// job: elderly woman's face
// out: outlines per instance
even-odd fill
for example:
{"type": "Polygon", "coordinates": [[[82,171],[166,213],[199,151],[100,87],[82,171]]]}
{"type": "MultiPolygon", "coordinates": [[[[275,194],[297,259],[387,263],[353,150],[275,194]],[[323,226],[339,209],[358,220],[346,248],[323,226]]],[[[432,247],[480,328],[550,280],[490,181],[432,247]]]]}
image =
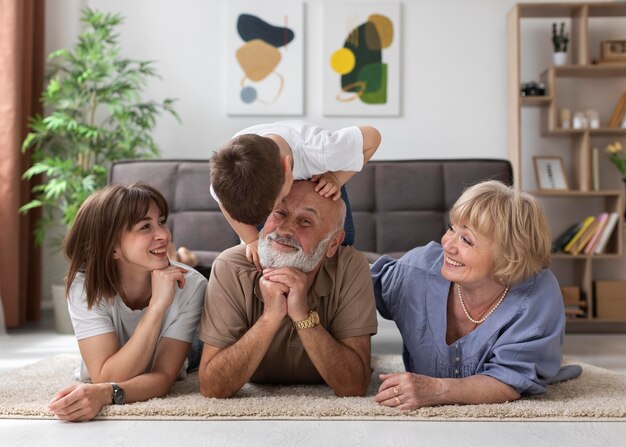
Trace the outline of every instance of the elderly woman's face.
{"type": "Polygon", "coordinates": [[[476,232],[470,225],[451,223],[441,241],[444,252],[444,260],[441,272],[442,276],[448,280],[469,288],[478,287],[482,285],[494,282],[493,271],[494,241],[489,238],[476,232]]]}

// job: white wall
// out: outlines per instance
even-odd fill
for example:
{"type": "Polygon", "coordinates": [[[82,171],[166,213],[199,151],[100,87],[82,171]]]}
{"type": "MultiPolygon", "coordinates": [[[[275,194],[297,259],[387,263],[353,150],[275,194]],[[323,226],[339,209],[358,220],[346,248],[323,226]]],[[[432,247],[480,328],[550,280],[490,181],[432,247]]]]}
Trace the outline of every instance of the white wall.
{"type": "MultiPolygon", "coordinates": [[[[403,63],[401,116],[397,117],[324,117],[321,110],[322,64],[323,0],[305,0],[305,119],[330,128],[369,123],[381,129],[383,140],[376,159],[462,157],[506,157],[506,112],[505,17],[514,1],[486,0],[403,1],[402,44],[403,63]]],[[[122,49],[127,57],[154,60],[163,80],[153,82],[145,93],[148,98],[174,97],[179,99],[177,107],[182,119],[182,125],[168,117],[160,121],[155,134],[165,157],[205,158],[240,128],[257,122],[272,120],[277,117],[226,117],[220,87],[225,65],[222,59],[225,29],[222,18],[227,0],[62,0],[48,0],[47,50],[73,45],[78,28],[79,9],[84,4],[106,11],[121,12],[127,19],[120,29],[122,49]]]]}
{"type": "MultiPolygon", "coordinates": [[[[403,68],[401,76],[401,113],[399,117],[324,117],[321,110],[322,64],[323,0],[305,0],[305,113],[302,118],[329,128],[336,128],[353,124],[372,124],[381,131],[384,139],[374,159],[445,158],[464,157],[507,158],[506,135],[506,15],[516,2],[512,0],[402,0],[401,40],[403,68]]],[[[46,52],[73,45],[80,30],[80,9],[85,5],[102,10],[121,13],[126,19],[119,31],[123,55],[132,58],[154,60],[162,79],[152,82],[145,92],[145,98],[158,100],[167,97],[179,98],[176,108],[182,118],[182,125],[169,117],[162,118],[154,132],[164,158],[207,158],[236,131],[248,125],[281,117],[230,117],[225,114],[221,86],[225,64],[223,60],[225,0],[47,0],[46,52]]],[[[44,297],[48,294],[48,283],[63,275],[63,263],[50,262],[45,256],[44,297]]],[[[537,31],[545,34],[546,59],[551,51],[549,23],[537,31]]],[[[523,66],[523,72],[539,74],[550,61],[546,60],[543,66],[523,66]]]]}

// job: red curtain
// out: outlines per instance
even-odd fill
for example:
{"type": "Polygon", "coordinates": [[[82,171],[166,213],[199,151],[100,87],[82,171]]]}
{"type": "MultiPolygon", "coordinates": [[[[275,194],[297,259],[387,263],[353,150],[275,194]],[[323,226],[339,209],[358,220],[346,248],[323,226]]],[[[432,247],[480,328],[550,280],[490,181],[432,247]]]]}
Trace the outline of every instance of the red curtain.
{"type": "Polygon", "coordinates": [[[43,113],[39,100],[44,80],[45,51],[44,46],[44,0],[0,0],[0,239],[0,292],[7,328],[18,327],[26,322],[40,320],[41,256],[33,241],[33,224],[37,217],[36,212],[22,217],[18,212],[18,208],[30,200],[31,184],[21,179],[22,174],[30,164],[29,156],[21,154],[21,144],[27,132],[28,117],[36,113],[43,113]]]}

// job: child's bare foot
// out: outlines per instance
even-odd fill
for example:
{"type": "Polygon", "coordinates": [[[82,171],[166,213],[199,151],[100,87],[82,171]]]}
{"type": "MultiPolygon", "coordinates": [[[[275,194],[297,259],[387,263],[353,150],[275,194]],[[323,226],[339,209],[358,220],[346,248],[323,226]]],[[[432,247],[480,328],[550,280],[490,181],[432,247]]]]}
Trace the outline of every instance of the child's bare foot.
{"type": "Polygon", "coordinates": [[[187,248],[183,246],[178,248],[177,253],[178,260],[183,263],[192,267],[196,266],[198,263],[198,258],[196,254],[187,248]]]}

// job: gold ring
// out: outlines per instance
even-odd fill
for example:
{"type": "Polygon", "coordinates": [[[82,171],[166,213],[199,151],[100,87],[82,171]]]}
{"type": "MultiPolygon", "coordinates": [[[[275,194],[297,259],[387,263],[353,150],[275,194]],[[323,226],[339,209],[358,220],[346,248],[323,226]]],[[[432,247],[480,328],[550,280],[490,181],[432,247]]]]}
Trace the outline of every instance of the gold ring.
{"type": "Polygon", "coordinates": [[[400,405],[401,403],[401,402],[400,398],[396,396],[395,399],[397,405],[400,405]]]}
{"type": "Polygon", "coordinates": [[[393,391],[394,395],[398,395],[399,391],[397,387],[393,387],[393,391]]]}

